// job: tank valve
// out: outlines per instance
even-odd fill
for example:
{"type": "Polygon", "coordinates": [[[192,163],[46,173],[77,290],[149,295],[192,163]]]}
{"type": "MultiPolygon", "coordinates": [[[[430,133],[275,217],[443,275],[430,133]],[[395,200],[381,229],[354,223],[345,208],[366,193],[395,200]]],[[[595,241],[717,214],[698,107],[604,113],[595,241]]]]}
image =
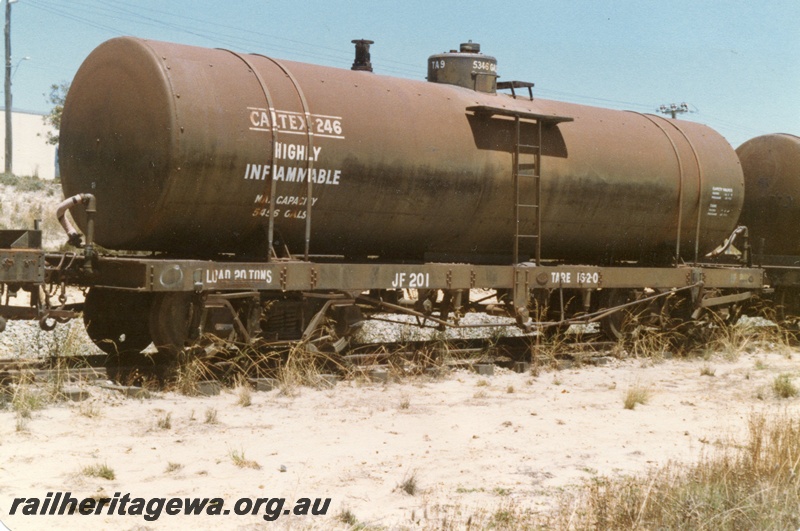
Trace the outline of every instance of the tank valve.
{"type": "Polygon", "coordinates": [[[460,43],[460,53],[471,53],[480,54],[480,43],[473,43],[471,39],[466,43],[460,43]]]}
{"type": "Polygon", "coordinates": [[[361,39],[351,41],[355,46],[355,60],[350,70],[372,72],[373,70],[370,60],[370,55],[369,51],[370,45],[374,43],[374,41],[361,39]]]}

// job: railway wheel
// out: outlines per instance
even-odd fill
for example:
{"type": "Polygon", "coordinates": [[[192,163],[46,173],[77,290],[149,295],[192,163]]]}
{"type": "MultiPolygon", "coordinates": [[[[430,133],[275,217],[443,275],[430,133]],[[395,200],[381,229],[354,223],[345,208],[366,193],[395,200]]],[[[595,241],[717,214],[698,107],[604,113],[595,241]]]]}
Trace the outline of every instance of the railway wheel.
{"type": "MultiPolygon", "coordinates": [[[[629,338],[639,323],[639,313],[636,306],[630,306],[619,310],[605,317],[600,320],[600,328],[603,334],[611,341],[618,341],[624,339],[629,338]]],[[[601,299],[600,303],[603,308],[611,308],[625,304],[636,300],[636,293],[634,290],[622,289],[608,289],[602,291],[601,299]]]]}
{"type": "Polygon", "coordinates": [[[789,287],[781,287],[776,290],[775,302],[775,319],[780,326],[788,330],[795,331],[799,329],[798,323],[800,323],[800,290],[789,287]]]}
{"type": "Polygon", "coordinates": [[[145,364],[146,356],[140,353],[151,343],[148,321],[148,316],[152,300],[152,294],[99,288],[91,288],[87,295],[84,304],[83,318],[88,337],[107,355],[105,366],[110,379],[123,383],[130,378],[133,370],[145,364]]]}
{"type": "Polygon", "coordinates": [[[98,288],[92,288],[85,298],[83,317],[87,333],[94,343],[107,354],[130,353],[139,353],[151,343],[148,322],[148,316],[152,299],[151,294],[98,288]]]}
{"type": "Polygon", "coordinates": [[[688,292],[677,293],[669,298],[662,314],[663,330],[666,334],[672,347],[680,351],[690,351],[709,342],[720,326],[724,326],[729,314],[726,309],[724,314],[711,308],[698,308],[688,292]]]}
{"type": "Polygon", "coordinates": [[[149,328],[154,344],[161,354],[174,355],[195,339],[192,328],[196,328],[195,322],[198,315],[198,310],[192,293],[176,292],[157,293],[150,310],[149,321],[149,328]]]}

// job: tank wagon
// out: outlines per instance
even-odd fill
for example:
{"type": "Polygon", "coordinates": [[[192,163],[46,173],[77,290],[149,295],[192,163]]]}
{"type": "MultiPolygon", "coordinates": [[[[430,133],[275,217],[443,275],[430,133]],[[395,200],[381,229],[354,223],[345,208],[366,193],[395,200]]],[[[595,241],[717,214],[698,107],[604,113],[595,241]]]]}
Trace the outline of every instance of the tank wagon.
{"type": "MultiPolygon", "coordinates": [[[[86,60],[73,80],[62,118],[61,167],[65,195],[91,192],[97,199],[95,241],[106,248],[188,253],[209,258],[221,252],[262,258],[272,246],[279,256],[340,255],[344,258],[506,264],[514,260],[514,235],[517,222],[540,239],[540,258],[611,264],[622,260],[662,264],[695,258],[715,248],[736,226],[744,197],[743,177],[735,152],[720,135],[703,125],[545,100],[496,94],[496,59],[472,51],[434,55],[429,62],[428,83],[250,55],[121,37],[101,45],[86,60]],[[514,203],[514,170],[533,172],[539,161],[543,172],[519,179],[519,203],[514,203]],[[532,221],[542,206],[539,231],[532,221]],[[514,211],[519,204],[531,205],[517,216],[514,211]]],[[[534,257],[534,245],[522,245],[516,262],[534,257]]]]}
{"type": "MultiPolygon", "coordinates": [[[[62,117],[60,160],[65,201],[57,213],[75,245],[81,238],[65,215],[69,209],[86,241],[75,257],[46,256],[45,282],[89,287],[83,313],[90,337],[109,354],[137,353],[151,342],[167,353],[209,334],[244,342],[310,339],[324,320],[335,325],[325,336],[325,348],[342,349],[349,333],[373,310],[404,312],[441,326],[458,326],[461,313],[486,307],[469,298],[473,288],[493,289],[500,303],[523,329],[548,328],[599,320],[611,337],[623,334],[622,309],[649,304],[662,319],[696,317],[706,309],[740,304],[765,288],[764,269],[749,266],[747,252],[737,264],[721,266],[705,256],[735,233],[746,195],[743,173],[737,154],[719,134],[703,125],[646,114],[591,107],[536,98],[529,82],[499,80],[497,61],[472,43],[429,57],[426,82],[373,74],[367,40],[356,41],[356,60],[350,70],[280,60],[269,57],[123,37],[106,42],[88,56],[71,85],[62,117]],[[97,253],[96,243],[118,254],[97,253]]],[[[46,320],[70,309],[47,303],[34,312],[46,320]]]]}
{"type": "Polygon", "coordinates": [[[800,311],[800,137],[788,134],[772,134],[757,137],[745,142],[736,150],[741,162],[745,178],[746,203],[741,216],[741,223],[747,226],[754,246],[756,263],[767,271],[769,285],[774,291],[773,298],[778,319],[796,323],[800,311]]]}

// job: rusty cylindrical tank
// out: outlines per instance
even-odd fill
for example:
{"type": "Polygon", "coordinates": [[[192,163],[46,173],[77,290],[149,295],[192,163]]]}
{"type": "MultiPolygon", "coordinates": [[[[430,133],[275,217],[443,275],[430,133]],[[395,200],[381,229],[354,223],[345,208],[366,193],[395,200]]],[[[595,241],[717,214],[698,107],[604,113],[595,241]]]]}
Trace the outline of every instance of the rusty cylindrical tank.
{"type": "MultiPolygon", "coordinates": [[[[743,199],[742,173],[735,152],[719,134],[702,125],[653,116],[495,93],[493,81],[486,92],[444,83],[423,82],[236,53],[120,37],[102,44],[85,60],[72,83],[63,112],[60,155],[64,194],[89,192],[97,196],[96,241],[107,248],[181,252],[205,256],[221,252],[265,254],[272,187],[275,243],[297,254],[304,251],[309,174],[312,182],[310,252],[367,258],[507,263],[512,254],[516,222],[512,172],[516,138],[514,120],[470,111],[480,105],[535,115],[569,117],[574,121],[544,125],[541,140],[534,125],[523,119],[521,143],[542,145],[541,241],[543,257],[572,261],[669,260],[678,250],[684,259],[712,249],[734,229],[743,199]]],[[[531,196],[532,178],[522,182],[523,196],[531,196]]]]}
{"type": "Polygon", "coordinates": [[[736,151],[740,159],[745,179],[745,202],[741,217],[741,223],[748,226],[751,240],[755,249],[769,255],[800,256],[800,137],[787,134],[771,134],[754,138],[743,143],[736,151]]]}

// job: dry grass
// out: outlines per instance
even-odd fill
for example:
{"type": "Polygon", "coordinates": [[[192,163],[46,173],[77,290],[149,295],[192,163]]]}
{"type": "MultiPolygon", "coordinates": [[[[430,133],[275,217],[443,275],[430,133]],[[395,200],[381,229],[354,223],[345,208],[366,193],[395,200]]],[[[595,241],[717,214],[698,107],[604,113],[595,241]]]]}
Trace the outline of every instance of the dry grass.
{"type": "Polygon", "coordinates": [[[26,383],[20,383],[15,387],[11,402],[11,409],[18,415],[23,418],[31,418],[32,412],[43,409],[48,404],[48,398],[43,391],[33,386],[26,383]]]}
{"type": "Polygon", "coordinates": [[[788,398],[796,397],[800,391],[798,389],[793,383],[790,374],[786,373],[782,373],[774,378],[772,386],[774,392],[777,397],[785,399],[788,398]]]}
{"type": "Polygon", "coordinates": [[[474,509],[458,504],[426,507],[422,528],[431,531],[464,529],[533,530],[546,529],[614,531],[664,529],[676,529],[716,531],[737,531],[741,529],[800,529],[800,449],[800,420],[783,416],[770,419],[762,415],[751,415],[748,424],[748,439],[745,444],[721,446],[712,454],[704,456],[694,465],[671,463],[640,476],[595,477],[576,490],[567,490],[560,495],[556,509],[550,512],[534,512],[522,506],[519,500],[507,497],[499,506],[474,509]]]}
{"type": "Polygon", "coordinates": [[[641,327],[630,337],[620,341],[613,351],[617,357],[631,357],[658,360],[670,358],[677,355],[687,357],[700,357],[707,360],[714,356],[719,356],[728,361],[734,361],[744,353],[751,353],[761,349],[777,352],[789,357],[796,341],[788,331],[775,326],[764,325],[756,320],[744,319],[733,325],[726,324],[724,316],[709,313],[694,323],[683,322],[671,328],[662,330],[641,327]]]}
{"type": "Polygon", "coordinates": [[[84,466],[81,470],[81,474],[85,476],[91,477],[95,477],[104,479],[111,480],[115,479],[115,473],[113,469],[104,463],[102,464],[98,464],[88,465],[84,466]]]}
{"type": "Polygon", "coordinates": [[[620,345],[617,349],[618,357],[649,358],[659,360],[671,357],[674,352],[679,351],[686,343],[687,339],[678,331],[670,331],[666,332],[662,331],[646,329],[640,329],[633,337],[627,340],[622,340],[620,345]]]}
{"type": "MultiPolygon", "coordinates": [[[[38,381],[31,370],[21,372],[18,381],[6,388],[0,397],[0,407],[9,406],[16,416],[16,431],[26,431],[29,420],[33,417],[34,412],[41,410],[50,405],[68,399],[64,389],[65,385],[77,379],[64,360],[64,356],[76,356],[82,354],[77,326],[70,326],[66,335],[58,339],[51,338],[47,341],[40,341],[46,332],[36,335],[34,350],[45,352],[48,359],[50,371],[46,382],[38,381]]],[[[81,404],[78,414],[89,417],[95,417],[100,415],[99,406],[93,403],[81,404]]]]}
{"type": "Polygon", "coordinates": [[[800,524],[800,484],[797,480],[800,466],[800,420],[783,417],[768,421],[764,416],[754,415],[749,420],[749,440],[745,445],[724,447],[715,455],[704,457],[696,465],[682,465],[671,463],[644,476],[612,479],[604,478],[594,479],[575,495],[567,495],[562,498],[560,509],[543,522],[546,526],[561,529],[623,530],[632,529],[693,529],[716,530],[761,529],[797,529],[800,524]]]}
{"type": "Polygon", "coordinates": [[[409,396],[404,394],[402,397],[400,402],[398,406],[398,409],[402,410],[406,410],[410,409],[411,403],[410,398],[409,396]]]}
{"type": "Polygon", "coordinates": [[[411,471],[405,474],[403,479],[395,488],[395,490],[402,492],[411,496],[415,496],[419,489],[416,471],[411,471]]]}
{"type": "Polygon", "coordinates": [[[345,524],[351,528],[355,528],[358,524],[358,520],[352,510],[348,508],[343,508],[335,517],[335,519],[345,524]]]}
{"type": "Polygon", "coordinates": [[[739,358],[742,354],[753,350],[769,336],[770,332],[764,327],[756,327],[745,325],[728,325],[717,319],[711,318],[711,323],[708,330],[708,342],[701,347],[705,350],[701,353],[706,359],[714,354],[719,354],[728,361],[733,361],[739,358]]]}
{"type": "Polygon", "coordinates": [[[563,352],[569,348],[567,339],[563,333],[552,333],[552,335],[540,332],[535,338],[530,346],[531,356],[531,375],[538,376],[542,370],[552,369],[554,370],[558,368],[558,358],[563,352]]]}
{"type": "Polygon", "coordinates": [[[281,393],[291,396],[295,394],[300,386],[320,387],[326,385],[325,380],[322,375],[331,372],[345,372],[345,367],[331,355],[315,351],[307,345],[301,343],[292,347],[287,353],[283,362],[277,372],[277,378],[281,383],[281,393]]]}
{"type": "Polygon", "coordinates": [[[13,388],[11,392],[10,405],[11,409],[15,414],[15,428],[17,432],[27,432],[29,420],[33,417],[33,412],[43,409],[51,399],[51,395],[33,384],[33,377],[31,374],[23,373],[20,380],[13,388]]]}
{"type": "Polygon", "coordinates": [[[253,460],[247,459],[245,455],[244,450],[230,450],[229,455],[233,464],[240,468],[248,468],[260,470],[262,466],[253,460]]]}
{"type": "Polygon", "coordinates": [[[212,425],[218,423],[217,416],[217,410],[214,408],[207,408],[205,412],[205,418],[204,423],[212,425]]]}
{"type": "Polygon", "coordinates": [[[179,463],[172,462],[168,462],[168,463],[165,469],[165,473],[169,474],[180,470],[183,468],[183,465],[179,463]]]}
{"type": "Polygon", "coordinates": [[[157,418],[156,423],[156,428],[163,430],[168,430],[172,428],[171,412],[167,412],[157,418]]]}
{"type": "Polygon", "coordinates": [[[176,391],[188,396],[197,396],[199,389],[199,382],[206,380],[214,379],[214,374],[206,361],[198,357],[192,356],[188,353],[181,353],[182,359],[177,368],[174,385],[176,391]]]}
{"type": "Polygon", "coordinates": [[[245,382],[241,382],[236,389],[237,400],[237,404],[242,407],[248,407],[252,405],[252,391],[249,385],[245,382]]]}
{"type": "Polygon", "coordinates": [[[282,353],[260,350],[258,345],[234,345],[208,335],[203,337],[195,347],[184,349],[179,355],[177,366],[172,380],[168,382],[168,387],[187,396],[199,395],[202,382],[216,381],[225,386],[238,388],[249,378],[275,377],[282,353]]]}
{"type": "Polygon", "coordinates": [[[101,405],[96,402],[90,401],[86,401],[81,403],[78,409],[78,414],[87,418],[97,418],[102,416],[102,410],[101,405]]]}
{"type": "Polygon", "coordinates": [[[501,503],[493,507],[466,507],[459,504],[433,505],[425,508],[426,519],[420,529],[427,531],[443,531],[480,530],[486,529],[499,531],[536,530],[558,529],[541,523],[542,518],[529,509],[523,507],[521,502],[508,495],[501,503]]]}
{"type": "Polygon", "coordinates": [[[637,404],[647,404],[652,395],[652,391],[646,387],[637,383],[630,387],[626,393],[623,402],[625,409],[633,410],[637,404]]]}
{"type": "Polygon", "coordinates": [[[17,415],[15,421],[15,430],[18,432],[27,432],[29,419],[28,417],[24,417],[18,414],[17,415]]]}
{"type": "Polygon", "coordinates": [[[274,378],[280,382],[281,393],[288,396],[297,395],[300,386],[325,387],[331,385],[325,374],[344,374],[348,372],[335,355],[316,351],[312,346],[302,343],[276,349],[263,345],[231,345],[208,335],[200,342],[201,346],[186,349],[181,353],[175,374],[168,387],[188,396],[199,394],[200,383],[204,381],[216,381],[235,390],[237,403],[243,407],[248,407],[252,402],[251,390],[248,382],[248,378],[274,378]]]}
{"type": "Polygon", "coordinates": [[[716,369],[707,364],[705,364],[701,367],[700,372],[701,376],[703,376],[714,377],[716,373],[716,369]]]}

